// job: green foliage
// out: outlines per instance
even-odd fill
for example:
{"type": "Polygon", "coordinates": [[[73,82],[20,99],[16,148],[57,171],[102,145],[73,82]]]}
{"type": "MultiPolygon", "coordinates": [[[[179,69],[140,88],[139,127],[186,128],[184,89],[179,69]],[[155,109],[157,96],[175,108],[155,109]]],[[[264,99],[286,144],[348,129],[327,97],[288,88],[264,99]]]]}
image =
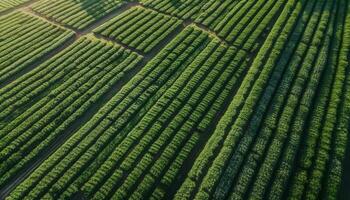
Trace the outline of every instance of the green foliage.
{"type": "Polygon", "coordinates": [[[134,48],[146,53],[150,52],[153,48],[163,40],[172,32],[181,25],[182,21],[172,17],[162,14],[156,12],[142,7],[137,6],[128,10],[124,13],[105,23],[99,27],[95,30],[95,34],[101,35],[120,42],[134,48]]]}

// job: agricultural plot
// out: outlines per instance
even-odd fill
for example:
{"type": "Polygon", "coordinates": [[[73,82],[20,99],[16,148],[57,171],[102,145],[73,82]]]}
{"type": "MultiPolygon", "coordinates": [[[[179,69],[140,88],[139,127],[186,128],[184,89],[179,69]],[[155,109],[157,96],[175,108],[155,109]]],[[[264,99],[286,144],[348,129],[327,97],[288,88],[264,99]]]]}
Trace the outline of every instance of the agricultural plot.
{"type": "Polygon", "coordinates": [[[73,37],[73,32],[61,28],[46,22],[36,17],[20,12],[15,12],[8,15],[1,17],[0,20],[1,25],[0,30],[0,83],[2,83],[12,76],[29,67],[33,64],[38,61],[44,56],[68,40],[73,37]]]}
{"type": "Polygon", "coordinates": [[[52,19],[52,20],[68,26],[75,29],[83,29],[90,25],[96,20],[100,19],[105,16],[114,11],[124,4],[125,2],[121,0],[105,0],[102,2],[98,0],[54,0],[56,1],[48,0],[42,0],[32,6],[31,7],[33,11],[38,13],[46,18],[52,19]]]}
{"type": "MultiPolygon", "coordinates": [[[[197,159],[186,180],[175,196],[179,199],[187,198],[202,199],[240,198],[245,196],[255,199],[263,197],[270,199],[283,199],[283,195],[288,191],[289,186],[293,187],[289,194],[297,199],[303,199],[303,194],[309,199],[318,199],[321,191],[322,177],[334,174],[339,177],[340,167],[331,167],[326,171],[325,164],[325,152],[319,153],[320,158],[314,157],[312,151],[326,151],[333,148],[330,141],[331,135],[315,138],[315,133],[311,133],[308,139],[302,141],[302,132],[309,129],[319,128],[319,134],[338,134],[343,134],[338,136],[334,135],[334,139],[339,137],[339,152],[344,153],[344,144],[346,137],[344,133],[326,125],[337,119],[335,110],[330,107],[343,105],[339,98],[340,93],[345,94],[341,89],[346,82],[338,79],[341,83],[326,83],[327,79],[334,80],[334,73],[344,77],[346,72],[342,69],[344,60],[340,61],[339,72],[332,68],[337,68],[337,59],[338,51],[331,51],[331,46],[338,50],[343,37],[341,28],[344,21],[344,1],[331,2],[327,1],[318,1],[296,2],[291,1],[284,10],[295,14],[287,20],[280,18],[281,22],[286,21],[279,26],[275,26],[265,45],[269,46],[260,51],[230,106],[204,149],[197,159]],[[327,85],[321,88],[327,91],[321,93],[330,96],[335,92],[334,101],[330,97],[328,105],[322,102],[312,114],[311,109],[313,100],[321,82],[327,85]],[[306,154],[300,158],[300,170],[296,179],[288,183],[292,178],[294,164],[297,160],[298,151],[304,143],[306,154]],[[322,114],[333,118],[327,120],[325,125],[318,124],[322,114]],[[281,52],[281,54],[267,55],[266,48],[281,52]],[[316,124],[306,125],[306,120],[308,116],[314,119],[316,124]],[[325,73],[325,82],[321,81],[321,73],[325,73]],[[319,140],[319,147],[315,149],[315,143],[319,140]],[[264,62],[258,58],[268,57],[264,62]],[[327,60],[325,55],[329,55],[331,59],[327,60]],[[306,19],[306,23],[297,22],[306,19]],[[246,100],[241,98],[247,94],[246,100]],[[336,36],[339,32],[340,39],[336,36]],[[317,113],[326,111],[329,113],[317,113]],[[307,171],[308,175],[301,171],[307,171]],[[303,41],[299,43],[294,41],[303,41]]],[[[323,195],[335,198],[336,186],[339,182],[333,177],[329,190],[323,195]]]]}
{"type": "Polygon", "coordinates": [[[163,40],[177,28],[182,24],[182,20],[162,14],[156,12],[142,7],[137,6],[128,10],[120,15],[98,27],[94,32],[110,39],[118,41],[128,46],[136,49],[145,53],[149,52],[158,44],[163,40]]]}
{"type": "Polygon", "coordinates": [[[2,0],[0,3],[0,12],[6,11],[7,10],[11,8],[13,8],[22,4],[31,1],[29,0],[2,0]]]}
{"type": "Polygon", "coordinates": [[[180,200],[233,199],[350,199],[347,187],[350,182],[350,162],[345,159],[350,153],[350,3],[346,0],[192,0],[147,0],[133,1],[111,0],[101,2],[96,0],[39,0],[25,7],[0,17],[0,45],[0,94],[0,199],[176,199],[180,200]]]}
{"type": "Polygon", "coordinates": [[[1,89],[1,103],[0,135],[1,139],[0,168],[0,186],[10,179],[28,163],[36,159],[43,151],[48,146],[63,133],[73,122],[77,120],[110,89],[131,69],[140,61],[141,57],[136,54],[117,46],[96,40],[92,40],[88,38],[82,38],[65,51],[38,67],[34,70],[20,78],[15,82],[1,89]]]}
{"type": "Polygon", "coordinates": [[[234,42],[239,34],[244,31],[243,35],[245,35],[254,28],[258,26],[263,27],[264,29],[268,28],[269,24],[278,14],[286,1],[260,0],[262,1],[235,1],[231,3],[231,1],[225,1],[222,3],[218,3],[218,1],[211,1],[204,5],[203,10],[200,15],[195,21],[208,27],[212,30],[217,33],[218,36],[224,39],[230,43],[234,42]],[[270,20],[263,21],[264,18],[269,18],[270,20]]]}
{"type": "Polygon", "coordinates": [[[141,198],[157,189],[156,196],[165,196],[156,187],[159,178],[163,184],[171,184],[188,154],[198,141],[199,135],[205,131],[222,105],[225,99],[236,85],[244,69],[233,59],[238,49],[225,47],[216,39],[211,38],[205,33],[193,27],[188,27],[184,31],[154,59],[111,100],[102,111],[66,143],[38,171],[35,178],[30,178],[24,183],[24,187],[35,185],[30,191],[15,190],[13,196],[17,198],[29,197],[50,196],[58,195],[57,198],[67,198],[80,189],[91,198],[141,198]],[[62,171],[50,170],[58,161],[62,164],[62,171]],[[84,176],[74,179],[77,173],[83,173],[84,176]],[[174,64],[168,65],[169,60],[175,60],[174,64]],[[37,180],[44,180],[43,185],[37,180]],[[147,99],[155,99],[155,101],[147,101],[147,99]],[[136,181],[143,177],[143,181],[136,181]],[[181,45],[183,41],[187,46],[181,45]],[[76,159],[75,163],[69,162],[76,159]],[[79,150],[75,147],[84,148],[79,150]]]}

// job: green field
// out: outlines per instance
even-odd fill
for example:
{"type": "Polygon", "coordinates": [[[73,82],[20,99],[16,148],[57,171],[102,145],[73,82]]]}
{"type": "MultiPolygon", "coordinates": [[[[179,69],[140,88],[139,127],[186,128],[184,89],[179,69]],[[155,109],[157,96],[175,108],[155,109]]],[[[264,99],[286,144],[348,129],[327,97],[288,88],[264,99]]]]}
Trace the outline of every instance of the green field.
{"type": "Polygon", "coordinates": [[[0,0],[0,200],[45,199],[144,199],[209,200],[213,199],[292,200],[348,200],[350,180],[350,0],[104,0],[0,0]]]}

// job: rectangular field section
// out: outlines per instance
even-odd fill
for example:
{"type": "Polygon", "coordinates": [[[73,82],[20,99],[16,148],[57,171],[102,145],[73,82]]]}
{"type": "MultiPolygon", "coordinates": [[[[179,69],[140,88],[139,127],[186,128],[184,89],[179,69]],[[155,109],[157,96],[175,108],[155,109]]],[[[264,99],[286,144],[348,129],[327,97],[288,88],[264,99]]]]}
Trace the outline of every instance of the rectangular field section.
{"type": "Polygon", "coordinates": [[[98,20],[114,11],[124,4],[125,2],[121,0],[106,0],[102,1],[96,0],[85,0],[81,1],[73,0],[54,0],[56,1],[48,0],[40,1],[32,6],[32,10],[50,19],[76,29],[84,29],[95,21],[98,20]]]}
{"type": "Polygon", "coordinates": [[[169,16],[141,7],[137,6],[128,10],[122,14],[118,16],[99,27],[94,31],[95,33],[109,38],[120,42],[143,52],[147,53],[163,40],[177,28],[181,25],[182,21],[174,17],[169,16]]]}
{"type": "MultiPolygon", "coordinates": [[[[126,73],[135,67],[140,61],[142,57],[119,46],[91,38],[83,37],[53,58],[49,60],[30,72],[0,90],[0,188],[19,171],[28,164],[45,155],[45,150],[52,145],[59,145],[60,141],[63,143],[69,136],[67,133],[70,126],[88,112],[89,108],[98,104],[102,97],[123,79],[126,73]],[[61,137],[66,134],[66,137],[61,137]]],[[[96,112],[100,107],[96,107],[96,112]]]]}
{"type": "Polygon", "coordinates": [[[29,2],[29,0],[1,0],[0,3],[0,12],[4,11],[8,9],[13,8],[27,2],[29,2]]]}
{"type": "Polygon", "coordinates": [[[74,35],[72,31],[65,30],[31,15],[20,12],[15,12],[0,18],[0,84],[15,74],[29,67],[41,59],[47,54],[68,40],[74,35]]]}

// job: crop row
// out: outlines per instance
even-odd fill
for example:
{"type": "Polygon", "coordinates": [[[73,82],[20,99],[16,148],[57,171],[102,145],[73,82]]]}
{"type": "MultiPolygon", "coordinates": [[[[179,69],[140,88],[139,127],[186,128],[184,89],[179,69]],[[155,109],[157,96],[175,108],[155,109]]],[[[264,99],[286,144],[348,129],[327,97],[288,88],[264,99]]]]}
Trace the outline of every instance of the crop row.
{"type": "MultiPolygon", "coordinates": [[[[313,106],[315,101],[315,96],[319,89],[321,78],[324,74],[325,68],[328,67],[327,56],[330,53],[331,39],[333,32],[333,27],[336,25],[335,20],[336,6],[339,1],[335,3],[327,1],[317,1],[315,11],[311,17],[301,41],[308,45],[305,52],[302,62],[299,66],[299,71],[290,92],[289,96],[283,109],[275,132],[275,136],[271,142],[265,158],[258,173],[257,179],[262,176],[264,180],[260,184],[268,183],[269,179],[271,184],[270,190],[265,187],[265,193],[270,198],[281,198],[286,190],[291,177],[291,173],[294,169],[294,165],[303,135],[309,117],[312,113],[313,106]],[[267,171],[271,171],[274,175],[268,176],[264,175],[267,171]],[[271,192],[266,191],[271,190],[271,192]]],[[[253,190],[254,191],[263,191],[262,187],[256,185],[259,183],[254,183],[253,190]]],[[[257,195],[264,193],[260,192],[257,195]]]]}
{"type": "Polygon", "coordinates": [[[39,66],[39,67],[10,84],[0,90],[1,98],[0,102],[1,116],[1,124],[0,135],[1,139],[0,146],[0,185],[4,184],[10,179],[27,164],[33,161],[43,154],[46,148],[56,142],[59,137],[67,131],[68,127],[86,112],[91,107],[100,100],[100,98],[125,76],[123,75],[136,66],[141,59],[136,53],[132,53],[118,46],[92,39],[86,38],[82,38],[63,52],[39,66]]]}
{"type": "Polygon", "coordinates": [[[341,178],[341,164],[344,156],[347,137],[346,138],[347,129],[345,124],[349,119],[343,115],[347,112],[346,108],[348,105],[346,94],[348,66],[345,55],[349,53],[349,41],[347,36],[349,29],[348,25],[349,21],[345,22],[346,13],[348,8],[345,0],[339,2],[338,9],[335,30],[332,39],[333,43],[332,47],[333,51],[329,53],[329,67],[323,80],[320,93],[308,132],[304,146],[302,146],[304,152],[299,161],[297,170],[293,180],[292,190],[290,192],[292,198],[302,198],[306,193],[306,198],[313,199],[319,198],[320,191],[326,189],[326,193],[328,197],[332,198],[336,197],[337,191],[341,178]],[[330,161],[332,158],[332,148],[336,148],[333,152],[338,152],[336,157],[333,157],[334,161],[330,161]],[[321,181],[327,177],[327,187],[323,181],[321,181]]]}
{"type": "Polygon", "coordinates": [[[137,6],[128,10],[100,26],[94,32],[101,35],[120,42],[134,48],[146,53],[150,51],[174,30],[181,25],[182,21],[176,18],[172,17],[141,7],[137,6]]]}
{"type": "Polygon", "coordinates": [[[0,12],[4,11],[11,8],[18,6],[24,3],[30,1],[28,0],[2,0],[0,3],[0,12]]]}
{"type": "MultiPolygon", "coordinates": [[[[297,21],[298,15],[301,10],[300,5],[296,7],[296,1],[289,1],[286,5],[280,17],[254,61],[250,69],[231,104],[217,126],[215,131],[202,152],[198,157],[187,178],[176,195],[177,199],[188,198],[210,198],[215,194],[215,198],[222,198],[227,196],[237,171],[233,165],[230,167],[228,160],[239,141],[239,137],[243,136],[243,131],[248,130],[249,120],[252,116],[253,112],[257,112],[256,117],[250,121],[256,125],[251,127],[257,129],[259,126],[259,118],[268,104],[271,97],[285,66],[283,64],[275,65],[279,58],[279,54],[275,53],[283,50],[288,40],[290,33],[297,21]],[[227,176],[222,176],[227,165],[227,176]],[[263,87],[269,91],[264,92],[262,97],[263,87]],[[216,193],[215,190],[217,185],[220,187],[216,193]]],[[[237,162],[241,156],[237,151],[237,162]]],[[[284,59],[280,61],[286,62],[284,59]]]]}
{"type": "Polygon", "coordinates": [[[44,56],[74,36],[71,31],[65,30],[30,15],[19,12],[15,12],[0,18],[2,24],[0,30],[1,37],[2,37],[0,49],[0,83],[4,81],[20,71],[29,67],[44,56]]]}
{"type": "Polygon", "coordinates": [[[58,0],[54,1],[48,0],[43,0],[45,1],[40,1],[31,6],[34,11],[46,17],[55,21],[76,29],[83,29],[110,13],[121,7],[125,2],[121,0],[106,0],[102,1],[96,0],[83,1],[69,0],[58,0]]]}
{"type": "MultiPolygon", "coordinates": [[[[212,103],[212,99],[206,99],[199,108],[203,96],[208,92],[212,98],[217,91],[210,90],[210,87],[215,81],[225,65],[220,65],[214,68],[213,65],[218,62],[220,58],[225,52],[225,47],[218,45],[218,41],[213,40],[186,69],[176,81],[147,113],[143,119],[129,132],[127,137],[122,141],[110,158],[113,158],[117,164],[112,175],[94,195],[95,199],[110,197],[118,199],[122,199],[131,197],[137,199],[148,194],[148,190],[152,189],[152,185],[155,184],[157,179],[161,178],[163,172],[186,143],[191,135],[191,130],[195,129],[196,125],[204,114],[205,107],[212,103]],[[105,192],[107,188],[111,190],[110,194],[105,192]]],[[[96,171],[101,174],[108,172],[108,169],[101,167],[102,172],[96,171]]],[[[96,180],[97,176],[93,176],[90,180],[96,180]]],[[[83,188],[83,192],[87,188],[83,188]]]]}
{"type": "Polygon", "coordinates": [[[167,0],[140,0],[141,3],[145,6],[151,8],[160,12],[164,13],[178,17],[182,19],[194,19],[198,16],[201,11],[201,9],[205,3],[210,0],[185,0],[181,1],[167,0]]]}
{"type": "MultiPolygon", "coordinates": [[[[210,41],[209,36],[192,27],[185,29],[185,30],[169,44],[153,59],[126,85],[83,127],[78,131],[36,170],[35,173],[18,186],[11,195],[14,198],[21,198],[24,196],[39,198],[46,195],[64,196],[68,197],[81,188],[84,184],[108,158],[120,143],[134,127],[134,124],[139,122],[163,94],[178,78],[186,68],[197,56],[210,41]]],[[[114,162],[110,162],[109,167],[113,167],[114,162]]],[[[109,174],[103,174],[108,177],[109,174]]],[[[102,186],[98,184],[95,186],[102,186]]]]}
{"type": "MultiPolygon", "coordinates": [[[[234,199],[248,197],[255,199],[260,199],[265,197],[269,199],[281,199],[288,188],[287,185],[290,180],[298,153],[302,136],[309,116],[312,110],[312,106],[327,64],[327,56],[330,51],[334,27],[338,27],[336,15],[339,2],[319,1],[289,1],[268,39],[265,43],[272,51],[265,49],[259,53],[252,66],[249,74],[245,77],[237,96],[233,100],[228,110],[218,125],[213,136],[197,159],[185,182],[177,193],[176,198],[219,199],[230,197],[234,199]],[[261,65],[265,65],[262,71],[256,71],[261,65]],[[262,58],[271,52],[267,59],[262,58]],[[254,73],[261,72],[260,77],[254,73]],[[277,30],[284,26],[284,30],[277,30]]],[[[344,142],[344,137],[340,137],[339,141],[344,142]]],[[[321,158],[325,153],[320,153],[321,158]]],[[[320,183],[321,179],[314,182],[320,183]]]]}
{"type": "MultiPolygon", "coordinates": [[[[255,1],[236,1],[228,0],[223,2],[214,1],[210,1],[204,6],[200,16],[197,17],[195,21],[208,27],[212,30],[217,33],[219,37],[223,38],[227,41],[235,46],[241,47],[242,41],[245,41],[248,35],[253,32],[260,35],[262,33],[266,34],[277,19],[286,1],[275,1],[271,0],[255,1]],[[254,30],[259,27],[260,32],[254,30]]],[[[260,45],[255,42],[257,41],[248,41],[250,45],[246,45],[245,49],[251,49],[251,45],[256,47],[260,45]]]]}
{"type": "MultiPolygon", "coordinates": [[[[150,193],[154,198],[164,198],[165,192],[163,187],[170,187],[191,149],[195,147],[200,135],[189,135],[188,131],[201,133],[205,131],[213,117],[218,111],[234,84],[239,84],[241,78],[238,74],[243,74],[247,67],[247,55],[243,50],[224,57],[232,58],[232,67],[239,68],[235,77],[230,79],[227,73],[223,73],[222,78],[229,81],[226,85],[219,81],[215,84],[222,87],[216,91],[224,91],[214,96],[218,92],[208,93],[207,100],[199,104],[198,111],[194,110],[195,115],[191,114],[188,109],[196,109],[195,104],[185,105],[187,99],[191,98],[189,89],[197,89],[193,86],[186,90],[183,96],[177,98],[185,98],[174,102],[176,106],[184,106],[183,109],[170,109],[166,111],[161,99],[174,101],[167,96],[161,98],[163,93],[172,94],[176,91],[181,92],[182,87],[175,87],[174,91],[170,88],[176,78],[167,81],[170,85],[165,85],[158,89],[162,83],[157,83],[157,85],[149,86],[151,90],[143,96],[134,79],[145,79],[149,81],[146,75],[142,73],[134,78],[128,86],[115,96],[116,102],[110,102],[107,107],[115,106],[114,110],[105,110],[100,112],[94,121],[75,134],[77,138],[69,140],[61,149],[68,149],[56,154],[42,165],[35,173],[39,173],[38,177],[28,179],[15,191],[13,196],[20,198],[25,195],[31,197],[52,196],[56,198],[68,198],[80,189],[88,197],[103,198],[120,197],[125,198],[132,194],[136,198],[150,193]],[[160,122],[154,121],[153,108],[155,113],[163,114],[168,117],[157,116],[173,126],[159,128],[160,122]],[[154,163],[151,156],[159,157],[164,149],[164,158],[154,163]],[[167,146],[163,137],[178,138],[167,146]],[[135,134],[139,137],[143,136],[145,143],[138,144],[138,139],[135,139],[135,134]],[[124,90],[136,94],[142,96],[129,98],[130,94],[124,93],[124,90]],[[157,151],[147,152],[147,145],[151,145],[149,149],[161,148],[157,151]],[[138,160],[143,163],[143,168],[135,168],[138,160]],[[35,185],[41,177],[45,180],[42,184],[35,185]],[[172,114],[173,112],[183,112],[185,116],[172,114]],[[203,116],[203,105],[209,113],[203,116]],[[156,141],[160,141],[158,146],[152,145],[156,141]],[[137,98],[137,104],[131,103],[137,98]],[[190,119],[194,118],[185,123],[184,119],[190,119]],[[174,135],[173,129],[177,130],[177,134],[174,135]],[[151,138],[151,133],[154,133],[154,139],[151,138]],[[119,122],[113,126],[113,121],[119,122]],[[118,132],[117,136],[112,134],[118,132]],[[171,150],[177,148],[176,152],[171,150]],[[175,123],[179,123],[178,128],[175,123]],[[217,98],[215,102],[213,98],[217,98]],[[140,183],[135,180],[137,178],[140,183]]],[[[184,65],[174,57],[171,62],[159,60],[165,50],[146,66],[144,70],[161,61],[170,65],[190,66],[190,64],[203,47],[196,50],[196,54],[191,53],[196,47],[190,48],[182,46],[183,55],[188,57],[184,65]]],[[[271,18],[263,16],[261,26],[257,26],[254,31],[248,31],[245,37],[237,43],[249,50],[254,46],[245,41],[256,42],[265,28],[264,25],[270,22],[271,18]]],[[[186,84],[184,80],[180,79],[182,71],[175,73],[181,84],[186,84]]],[[[284,2],[275,5],[271,12],[275,13],[277,8],[284,2]]],[[[178,38],[194,28],[190,27],[183,32],[178,38]]],[[[182,41],[183,45],[188,45],[192,42],[182,41]]],[[[209,56],[202,56],[198,58],[204,59],[209,56]]],[[[194,83],[199,84],[197,77],[194,83]]],[[[191,70],[188,66],[185,70],[191,70]]],[[[197,35],[198,30],[194,29],[197,35]]],[[[180,39],[175,39],[173,43],[180,39]]],[[[168,72],[167,77],[171,76],[168,72]]],[[[203,75],[198,77],[207,77],[203,75]]]]}
{"type": "Polygon", "coordinates": [[[213,0],[209,0],[202,8],[202,9],[198,16],[195,20],[195,22],[202,24],[208,27],[212,30],[230,13],[232,17],[233,15],[233,10],[237,10],[238,9],[240,4],[244,3],[246,1],[230,0],[219,1],[213,0]]]}

